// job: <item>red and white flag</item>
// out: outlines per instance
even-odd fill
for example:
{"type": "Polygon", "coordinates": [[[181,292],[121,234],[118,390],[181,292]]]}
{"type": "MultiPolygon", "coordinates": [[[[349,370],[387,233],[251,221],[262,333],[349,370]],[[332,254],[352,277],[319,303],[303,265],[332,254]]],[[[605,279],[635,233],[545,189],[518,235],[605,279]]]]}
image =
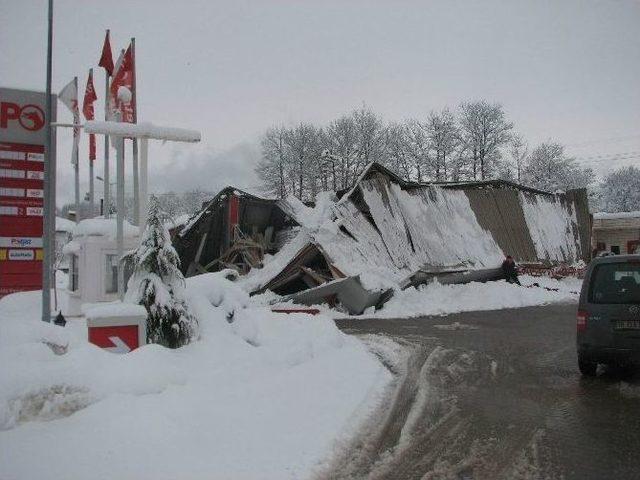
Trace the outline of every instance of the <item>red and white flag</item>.
{"type": "Polygon", "coordinates": [[[120,121],[128,123],[135,123],[136,119],[136,108],[134,91],[135,87],[135,60],[131,43],[126,51],[120,57],[115,67],[110,88],[110,111],[113,116],[116,112],[120,112],[120,121]]]}
{"type": "Polygon", "coordinates": [[[114,68],[113,59],[110,43],[110,32],[111,31],[107,30],[102,50],[101,57],[99,61],[99,66],[104,68],[109,75],[112,76],[114,68]]]}
{"type": "MultiPolygon", "coordinates": [[[[58,98],[73,114],[73,121],[74,125],[80,125],[80,115],[78,105],[78,86],[77,77],[73,77],[75,78],[67,84],[59,93],[58,98]]],[[[73,126],[73,140],[72,161],[73,165],[78,163],[78,154],[80,134],[80,130],[79,126],[73,126]]]]}
{"type": "MultiPolygon", "coordinates": [[[[93,83],[93,69],[90,68],[85,91],[82,109],[84,116],[86,120],[94,120],[94,108],[93,104],[97,99],[97,97],[93,83]]],[[[89,160],[93,162],[96,158],[96,141],[95,134],[89,134],[89,160]]]]}

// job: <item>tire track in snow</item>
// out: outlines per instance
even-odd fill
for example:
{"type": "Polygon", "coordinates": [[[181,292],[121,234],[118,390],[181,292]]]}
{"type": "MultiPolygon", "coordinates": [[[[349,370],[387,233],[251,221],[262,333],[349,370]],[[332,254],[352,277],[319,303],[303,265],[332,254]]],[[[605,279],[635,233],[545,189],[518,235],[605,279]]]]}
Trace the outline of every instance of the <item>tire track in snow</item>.
{"type": "Polygon", "coordinates": [[[512,478],[525,480],[563,478],[552,467],[549,449],[543,446],[544,431],[532,424],[526,428],[515,428],[511,425],[495,426],[465,399],[466,392],[473,392],[479,385],[497,381],[497,377],[502,375],[496,367],[496,359],[472,351],[444,348],[435,342],[426,345],[400,337],[393,339],[404,344],[407,350],[404,366],[399,369],[393,392],[387,406],[374,413],[351,443],[341,453],[336,453],[330,466],[316,475],[313,480],[450,479],[454,480],[512,478]]]}

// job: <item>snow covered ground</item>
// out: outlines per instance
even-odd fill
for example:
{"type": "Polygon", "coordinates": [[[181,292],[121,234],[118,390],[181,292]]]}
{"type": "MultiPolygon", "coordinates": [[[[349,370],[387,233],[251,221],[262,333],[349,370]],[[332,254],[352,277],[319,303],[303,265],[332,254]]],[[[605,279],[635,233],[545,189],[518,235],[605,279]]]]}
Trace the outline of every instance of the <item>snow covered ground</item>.
{"type": "Polygon", "coordinates": [[[82,320],[71,321],[63,328],[39,322],[39,291],[11,295],[0,300],[0,475],[3,480],[43,478],[52,479],[120,478],[125,479],[295,479],[307,477],[338,446],[379,403],[392,376],[358,339],[341,334],[327,315],[274,314],[264,307],[252,306],[246,293],[217,273],[188,278],[189,300],[200,322],[201,339],[179,350],[171,350],[151,344],[126,355],[111,354],[86,342],[86,328],[82,320]]]}
{"type": "Polygon", "coordinates": [[[521,275],[520,280],[523,286],[518,286],[502,281],[482,283],[475,282],[464,285],[443,285],[435,283],[398,292],[394,296],[383,308],[375,312],[366,312],[362,317],[397,318],[405,318],[430,315],[440,315],[468,311],[480,311],[541,305],[563,302],[577,302],[582,282],[580,279],[572,278],[557,280],[546,277],[534,277],[527,275],[521,275]],[[535,282],[541,287],[533,287],[535,282]]]}
{"type": "MultiPolygon", "coordinates": [[[[477,282],[461,285],[444,285],[436,283],[395,292],[393,297],[381,309],[376,310],[372,307],[359,316],[351,316],[331,310],[325,304],[316,307],[335,318],[409,318],[423,316],[444,315],[468,311],[481,311],[561,303],[578,301],[582,280],[568,277],[558,281],[548,277],[535,277],[528,275],[520,275],[521,287],[501,281],[482,283],[477,282]],[[534,282],[540,286],[533,286],[534,282]]],[[[278,297],[272,293],[267,293],[253,298],[258,299],[262,297],[264,302],[270,301],[276,302],[278,297]]]]}

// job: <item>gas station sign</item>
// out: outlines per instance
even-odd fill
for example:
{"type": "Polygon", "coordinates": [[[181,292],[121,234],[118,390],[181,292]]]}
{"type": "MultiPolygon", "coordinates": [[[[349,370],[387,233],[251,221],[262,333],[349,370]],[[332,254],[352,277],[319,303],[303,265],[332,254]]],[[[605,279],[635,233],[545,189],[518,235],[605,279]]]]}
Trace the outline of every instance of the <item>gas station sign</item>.
{"type": "MultiPolygon", "coordinates": [[[[42,287],[44,167],[45,123],[45,93],[39,92],[4,88],[0,88],[0,298],[12,292],[41,289],[42,287]]],[[[52,121],[56,120],[55,97],[53,97],[52,121]]],[[[55,155],[55,132],[52,132],[52,155],[55,155]]]]}

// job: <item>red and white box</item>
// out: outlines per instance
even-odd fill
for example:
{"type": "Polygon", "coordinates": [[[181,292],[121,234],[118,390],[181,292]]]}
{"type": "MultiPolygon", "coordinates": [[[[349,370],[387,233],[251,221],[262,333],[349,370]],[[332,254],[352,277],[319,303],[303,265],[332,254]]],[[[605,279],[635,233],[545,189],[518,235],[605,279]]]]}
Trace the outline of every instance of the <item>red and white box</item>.
{"type": "Polygon", "coordinates": [[[143,306],[118,302],[111,303],[87,305],[83,308],[86,318],[89,342],[113,353],[127,353],[141,346],[146,344],[147,335],[146,328],[147,312],[143,306]]]}

